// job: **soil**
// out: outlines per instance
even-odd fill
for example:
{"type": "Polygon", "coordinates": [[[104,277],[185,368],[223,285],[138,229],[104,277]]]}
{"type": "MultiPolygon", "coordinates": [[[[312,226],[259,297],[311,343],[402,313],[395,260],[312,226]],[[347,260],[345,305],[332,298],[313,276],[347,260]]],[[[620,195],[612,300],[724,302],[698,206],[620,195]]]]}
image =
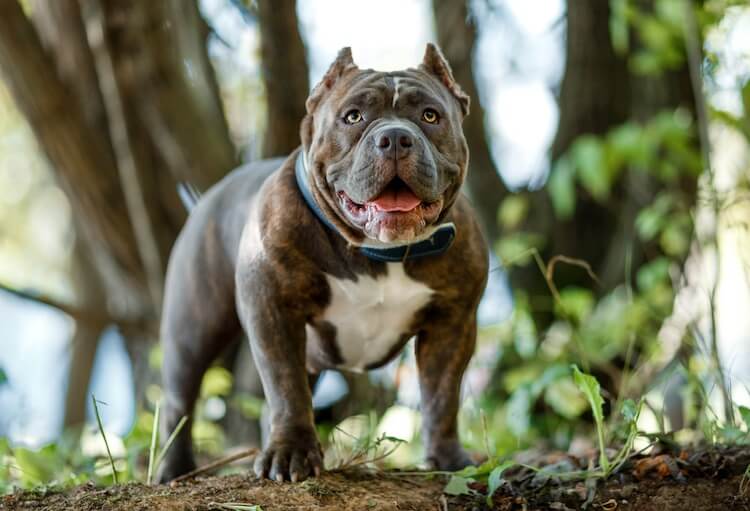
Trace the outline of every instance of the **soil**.
{"type": "MultiPolygon", "coordinates": [[[[329,473],[302,483],[281,483],[257,480],[245,475],[200,478],[178,484],[149,486],[137,483],[98,488],[91,484],[77,487],[67,491],[19,491],[1,498],[0,510],[42,510],[111,511],[162,510],[166,511],[234,509],[226,504],[258,505],[258,511],[307,510],[311,511],[424,510],[436,511],[503,510],[566,510],[586,509],[610,511],[634,510],[643,511],[750,511],[750,492],[743,494],[743,474],[750,461],[750,449],[714,449],[687,453],[644,456],[631,459],[618,474],[603,484],[594,480],[565,482],[552,475],[540,476],[539,472],[521,468],[509,472],[506,483],[497,491],[490,507],[482,494],[487,488],[479,483],[471,484],[474,495],[450,496],[443,493],[446,478],[390,472],[357,470],[329,473]]],[[[548,468],[586,462],[564,454],[546,455],[548,468]]]]}

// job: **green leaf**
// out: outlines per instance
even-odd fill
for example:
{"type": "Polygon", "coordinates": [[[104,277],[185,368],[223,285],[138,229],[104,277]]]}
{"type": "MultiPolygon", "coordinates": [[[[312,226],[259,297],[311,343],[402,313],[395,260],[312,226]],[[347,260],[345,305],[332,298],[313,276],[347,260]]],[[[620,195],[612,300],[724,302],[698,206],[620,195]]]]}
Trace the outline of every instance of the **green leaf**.
{"type": "MultiPolygon", "coordinates": [[[[645,46],[654,51],[654,53],[663,52],[667,51],[672,46],[672,35],[668,26],[653,16],[648,16],[643,18],[639,26],[639,32],[641,39],[645,46]]],[[[674,3],[677,3],[679,8],[679,3],[669,0],[674,3]]]]}
{"type": "Polygon", "coordinates": [[[452,475],[451,478],[443,490],[446,494],[455,496],[462,495],[468,495],[473,491],[469,488],[468,484],[473,481],[464,477],[456,475],[452,475]]]}
{"type": "Polygon", "coordinates": [[[571,149],[572,161],[577,171],[578,178],[585,189],[596,199],[603,202],[608,197],[610,187],[609,176],[609,172],[606,166],[605,151],[602,142],[594,136],[582,136],[575,143],[571,149]]]}
{"type": "Polygon", "coordinates": [[[636,218],[635,225],[640,238],[644,241],[649,241],[655,238],[662,230],[667,223],[667,215],[674,209],[675,199],[670,193],[661,193],[651,205],[641,210],[636,218]]]}
{"type": "Polygon", "coordinates": [[[1,368],[0,369],[0,385],[7,383],[8,380],[6,372],[1,368]]]}
{"type": "Polygon", "coordinates": [[[542,375],[534,380],[531,385],[531,392],[535,399],[537,397],[550,385],[559,380],[569,376],[571,370],[565,364],[555,363],[545,369],[542,375]]]}
{"type": "Polygon", "coordinates": [[[529,360],[535,355],[537,347],[537,334],[536,327],[529,311],[517,310],[513,317],[513,332],[514,346],[518,354],[524,359],[529,360]]]}
{"type": "Polygon", "coordinates": [[[609,471],[609,461],[606,455],[604,437],[604,425],[603,406],[604,402],[601,396],[599,384],[595,377],[581,372],[576,365],[572,366],[575,384],[584,395],[589,403],[594,418],[599,442],[600,454],[600,466],[606,475],[609,471]]]}
{"type": "Polygon", "coordinates": [[[635,159],[637,164],[643,160],[641,153],[643,147],[642,140],[642,127],[633,122],[627,122],[614,128],[607,136],[607,141],[613,152],[617,154],[619,160],[628,160],[635,159]]]}
{"type": "Polygon", "coordinates": [[[498,223],[507,230],[514,229],[520,225],[526,217],[529,209],[529,203],[527,197],[513,194],[503,200],[498,211],[498,223]]]}
{"type": "Polygon", "coordinates": [[[555,304],[558,311],[566,318],[568,318],[580,325],[590,315],[595,303],[593,293],[587,289],[575,287],[567,287],[560,292],[560,302],[555,304]]]}
{"type": "Polygon", "coordinates": [[[504,482],[503,473],[509,468],[515,464],[511,461],[506,461],[494,468],[491,472],[488,479],[488,483],[487,502],[489,506],[492,506],[492,497],[497,490],[504,482]]]}
{"type": "Polygon", "coordinates": [[[628,24],[627,11],[628,0],[610,0],[610,14],[609,25],[611,38],[613,47],[618,54],[623,55],[628,51],[629,45],[629,34],[630,28],[628,24]]]}
{"type": "Polygon", "coordinates": [[[581,395],[571,377],[567,377],[551,383],[546,390],[544,396],[544,400],[555,412],[564,417],[570,419],[574,419],[582,414],[585,410],[587,406],[587,402],[581,395]]]}
{"type": "Polygon", "coordinates": [[[621,412],[625,420],[629,423],[633,423],[637,420],[639,413],[639,408],[636,404],[634,400],[630,399],[625,399],[622,404],[621,412]]]}
{"type": "Polygon", "coordinates": [[[747,428],[749,432],[750,430],[750,408],[741,405],[737,408],[739,408],[739,412],[743,421],[747,428]]]}
{"type": "Polygon", "coordinates": [[[217,366],[213,366],[206,372],[202,381],[200,393],[201,397],[220,396],[227,396],[230,394],[232,387],[232,375],[227,369],[217,366]]]}
{"type": "Polygon", "coordinates": [[[257,396],[244,392],[235,394],[232,399],[232,405],[238,408],[243,417],[252,420],[260,419],[264,403],[264,400],[257,397],[257,396]]]}
{"type": "Polygon", "coordinates": [[[680,257],[687,252],[691,240],[690,235],[683,226],[675,222],[670,222],[666,224],[660,236],[659,242],[666,254],[676,257],[680,257]]]}
{"type": "Polygon", "coordinates": [[[637,272],[636,281],[640,291],[645,292],[650,290],[660,283],[665,281],[669,275],[668,273],[670,262],[666,257],[660,257],[642,266],[637,272]]]}
{"type": "Polygon", "coordinates": [[[575,211],[576,196],[574,178],[574,170],[567,157],[564,156],[557,160],[551,173],[547,185],[547,190],[550,196],[555,213],[557,217],[564,220],[570,218],[575,211]]]}
{"type": "Polygon", "coordinates": [[[747,433],[741,430],[735,426],[728,425],[719,428],[718,431],[719,436],[721,437],[722,443],[731,444],[737,444],[744,440],[747,436],[747,433]]]}
{"type": "Polygon", "coordinates": [[[495,244],[496,253],[504,266],[524,266],[531,262],[534,248],[540,248],[543,244],[543,238],[537,234],[524,232],[518,232],[502,238],[495,244]]]}
{"type": "Polygon", "coordinates": [[[655,10],[658,15],[661,22],[666,24],[673,30],[681,32],[686,22],[685,17],[685,3],[672,0],[657,0],[655,10]]]}
{"type": "Polygon", "coordinates": [[[642,51],[634,52],[630,59],[630,66],[635,74],[642,75],[655,75],[661,73],[663,66],[661,60],[656,53],[649,51],[642,51]]]}
{"type": "Polygon", "coordinates": [[[63,461],[56,459],[54,451],[54,444],[35,451],[22,447],[18,447],[13,450],[16,465],[20,468],[22,480],[28,484],[40,484],[48,482],[53,478],[54,472],[56,465],[61,465],[63,461]]]}
{"type": "Polygon", "coordinates": [[[506,420],[509,430],[517,437],[522,437],[529,431],[530,425],[530,411],[534,397],[528,384],[519,386],[511,395],[506,406],[506,420]]]}
{"type": "Polygon", "coordinates": [[[748,79],[742,88],[741,93],[744,111],[745,118],[750,118],[750,79],[748,79]]]}

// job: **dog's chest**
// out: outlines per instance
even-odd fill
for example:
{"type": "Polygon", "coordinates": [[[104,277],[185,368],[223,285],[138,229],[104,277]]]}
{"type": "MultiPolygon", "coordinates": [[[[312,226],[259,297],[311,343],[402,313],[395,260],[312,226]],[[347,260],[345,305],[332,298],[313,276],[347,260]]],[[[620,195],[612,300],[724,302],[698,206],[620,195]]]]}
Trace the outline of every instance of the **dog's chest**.
{"type": "Polygon", "coordinates": [[[360,275],[356,281],[327,276],[331,292],[331,300],[322,318],[336,328],[336,341],[341,361],[340,367],[352,370],[362,370],[371,365],[382,361],[387,356],[409,331],[417,312],[429,302],[433,290],[423,283],[413,279],[406,274],[402,263],[387,263],[387,273],[374,278],[369,276],[360,275]]]}

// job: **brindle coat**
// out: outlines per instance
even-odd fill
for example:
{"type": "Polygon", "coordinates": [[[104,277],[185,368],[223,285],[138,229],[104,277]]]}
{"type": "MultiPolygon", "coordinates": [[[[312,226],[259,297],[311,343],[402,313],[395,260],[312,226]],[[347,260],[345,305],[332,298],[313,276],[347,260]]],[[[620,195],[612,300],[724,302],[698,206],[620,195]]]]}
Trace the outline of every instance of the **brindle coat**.
{"type": "MultiPolygon", "coordinates": [[[[256,475],[297,481],[322,470],[322,452],[314,429],[310,380],[323,369],[343,366],[336,326],[322,319],[333,297],[329,278],[357,281],[365,277],[385,278],[387,265],[364,256],[357,247],[372,237],[346,213],[341,194],[362,205],[374,197],[397,175],[426,204],[438,204],[436,213],[415,214],[391,225],[390,237],[404,243],[427,234],[439,223],[449,221],[456,225],[456,239],[444,254],[408,260],[402,263],[405,275],[432,290],[428,303],[414,314],[407,329],[396,338],[387,356],[366,366],[379,367],[397,354],[409,338],[415,336],[427,460],[440,469],[454,470],[471,463],[458,441],[456,420],[462,375],[475,348],[476,310],[487,277],[487,247],[467,200],[458,191],[467,170],[468,154],[460,123],[468,110],[468,100],[454,80],[438,49],[429,44],[421,67],[391,74],[358,69],[345,48],[307,101],[308,114],[301,126],[302,147],[286,159],[260,162],[234,171],[207,193],[191,215],[174,248],[169,265],[162,322],[164,407],[163,436],[172,431],[182,416],[191,414],[205,370],[222,349],[243,330],[249,338],[270,411],[271,433],[263,453],[255,459],[256,475]],[[377,147],[379,125],[385,120],[402,122],[413,143],[397,162],[377,147]],[[295,181],[294,163],[299,151],[305,151],[313,196],[322,211],[339,232],[327,228],[306,204],[295,181]],[[350,126],[340,120],[352,105],[362,111],[362,126],[350,126]],[[440,121],[428,127],[419,117],[426,104],[439,113],[440,121]]],[[[178,436],[162,464],[159,477],[163,482],[194,468],[189,424],[178,436]]]]}

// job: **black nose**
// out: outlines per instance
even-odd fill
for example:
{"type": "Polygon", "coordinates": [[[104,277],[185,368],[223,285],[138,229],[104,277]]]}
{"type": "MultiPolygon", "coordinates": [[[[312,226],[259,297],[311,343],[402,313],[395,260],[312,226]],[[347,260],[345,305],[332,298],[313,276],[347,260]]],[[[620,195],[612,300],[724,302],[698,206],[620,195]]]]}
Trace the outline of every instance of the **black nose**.
{"type": "Polygon", "coordinates": [[[379,132],[376,136],[376,146],[380,153],[385,157],[389,158],[402,157],[408,154],[414,142],[412,135],[408,130],[401,128],[391,128],[379,132]]]}

